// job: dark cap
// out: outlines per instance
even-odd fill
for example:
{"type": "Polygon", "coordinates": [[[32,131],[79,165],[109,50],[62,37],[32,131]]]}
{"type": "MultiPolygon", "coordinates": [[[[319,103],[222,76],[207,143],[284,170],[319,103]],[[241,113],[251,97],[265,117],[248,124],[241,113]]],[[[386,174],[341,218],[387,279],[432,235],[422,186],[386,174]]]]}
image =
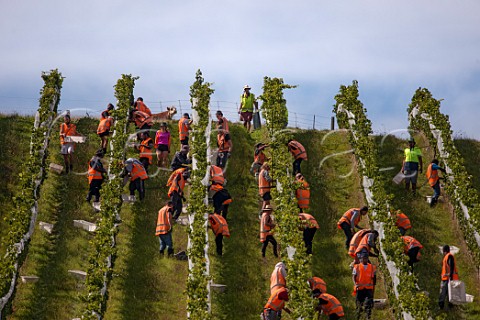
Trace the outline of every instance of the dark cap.
{"type": "Polygon", "coordinates": [[[190,119],[190,117],[188,113],[184,113],[183,116],[183,117],[187,117],[185,118],[190,119]]]}
{"type": "Polygon", "coordinates": [[[413,137],[410,137],[408,141],[410,143],[415,143],[415,141],[413,137]]]}

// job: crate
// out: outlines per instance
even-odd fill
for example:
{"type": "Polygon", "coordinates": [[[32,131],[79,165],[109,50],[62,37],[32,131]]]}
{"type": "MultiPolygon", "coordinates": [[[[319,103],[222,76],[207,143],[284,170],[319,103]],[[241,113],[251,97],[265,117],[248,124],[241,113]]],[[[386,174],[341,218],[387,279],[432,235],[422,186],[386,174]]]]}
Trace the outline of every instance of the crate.
{"type": "Polygon", "coordinates": [[[465,285],[463,281],[457,280],[450,280],[448,284],[448,290],[449,302],[456,305],[463,304],[467,302],[466,298],[465,285]]]}
{"type": "Polygon", "coordinates": [[[392,180],[396,185],[397,183],[397,185],[402,183],[405,178],[405,175],[400,171],[392,180]]]}
{"type": "Polygon", "coordinates": [[[96,231],[97,227],[96,224],[87,221],[81,220],[74,220],[74,226],[80,228],[81,228],[87,231],[92,232],[96,231]]]}
{"type": "Polygon", "coordinates": [[[66,142],[81,143],[85,143],[86,141],[86,137],[84,136],[66,136],[64,140],[66,142]]]}
{"type": "Polygon", "coordinates": [[[62,173],[63,169],[63,166],[53,163],[50,163],[49,167],[50,171],[52,171],[58,173],[58,174],[62,173]]]}

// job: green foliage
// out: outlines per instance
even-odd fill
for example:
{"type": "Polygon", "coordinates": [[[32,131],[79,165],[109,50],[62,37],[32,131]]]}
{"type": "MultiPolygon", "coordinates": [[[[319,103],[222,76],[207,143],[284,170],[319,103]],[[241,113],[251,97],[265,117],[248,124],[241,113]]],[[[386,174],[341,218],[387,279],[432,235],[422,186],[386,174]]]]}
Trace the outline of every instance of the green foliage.
{"type": "Polygon", "coordinates": [[[207,224],[206,217],[211,210],[204,202],[207,192],[207,188],[203,185],[201,181],[204,177],[207,169],[207,151],[206,132],[209,121],[209,111],[210,95],[215,91],[210,88],[211,84],[204,81],[201,71],[199,69],[196,74],[196,80],[190,88],[190,94],[193,109],[198,113],[198,122],[193,125],[192,138],[190,145],[193,156],[196,163],[196,168],[192,171],[191,178],[191,183],[188,213],[194,217],[193,222],[188,230],[190,246],[188,250],[188,254],[190,262],[190,270],[187,282],[187,311],[189,314],[189,319],[210,319],[208,300],[209,271],[207,269],[205,254],[205,247],[207,243],[206,224],[207,224]]]}
{"type": "Polygon", "coordinates": [[[295,85],[289,85],[284,83],[282,78],[274,78],[264,77],[263,94],[258,98],[263,101],[262,108],[262,114],[266,121],[266,124],[270,137],[274,136],[276,131],[285,129],[288,123],[288,110],[286,105],[286,101],[283,96],[283,89],[295,88],[295,85]]]}
{"type": "Polygon", "coordinates": [[[287,277],[290,298],[289,305],[292,311],[292,318],[313,318],[313,305],[307,281],[311,276],[311,257],[305,253],[302,235],[299,228],[298,208],[292,198],[295,198],[296,185],[290,172],[292,159],[287,147],[292,134],[283,129],[287,126],[288,113],[285,100],[283,96],[283,89],[296,87],[282,83],[284,79],[264,77],[264,91],[260,98],[263,102],[262,111],[267,123],[267,128],[271,141],[272,160],[271,165],[273,178],[281,188],[273,189],[272,193],[276,206],[275,216],[278,223],[275,231],[279,236],[280,243],[284,244],[281,254],[287,257],[287,246],[296,250],[292,259],[285,259],[285,263],[289,271],[287,277]]]}
{"type": "Polygon", "coordinates": [[[440,101],[433,98],[432,94],[425,88],[419,88],[415,93],[407,110],[410,116],[410,128],[424,133],[429,141],[431,145],[437,146],[437,140],[429,124],[433,124],[436,130],[440,130],[445,154],[437,154],[437,159],[442,162],[447,164],[452,172],[447,174],[454,179],[445,183],[445,190],[454,203],[457,218],[464,235],[467,244],[477,263],[480,263],[480,249],[474,235],[475,232],[480,233],[480,199],[472,184],[472,178],[465,168],[463,158],[456,148],[452,138],[452,132],[448,116],[440,113],[440,101]],[[466,206],[470,217],[467,219],[463,213],[461,203],[466,206]],[[418,116],[412,116],[412,110],[418,106],[418,116]],[[429,115],[426,119],[421,116],[423,114],[429,115]]]}
{"type": "Polygon", "coordinates": [[[128,114],[131,102],[133,99],[133,92],[135,81],[139,77],[133,77],[130,75],[122,75],[115,86],[115,96],[117,99],[117,109],[112,113],[115,120],[113,136],[111,140],[110,151],[109,179],[107,184],[102,189],[102,201],[100,214],[100,218],[97,222],[97,228],[95,236],[90,243],[94,248],[89,258],[89,265],[85,283],[87,290],[83,298],[86,304],[85,311],[83,315],[83,319],[93,319],[102,318],[105,312],[108,298],[108,285],[112,276],[113,265],[116,253],[115,242],[115,237],[118,232],[118,228],[115,222],[116,217],[120,212],[122,204],[121,196],[123,188],[123,178],[119,176],[123,169],[123,164],[125,157],[125,147],[127,140],[128,114]]]}
{"type": "Polygon", "coordinates": [[[23,164],[22,171],[19,175],[20,181],[18,188],[21,192],[13,198],[14,205],[14,209],[9,221],[7,221],[9,232],[5,239],[6,245],[6,253],[2,258],[0,265],[0,295],[3,296],[7,293],[13,284],[12,279],[15,275],[15,271],[22,265],[25,255],[18,255],[27,248],[30,236],[28,234],[30,227],[34,225],[36,216],[33,212],[36,208],[41,186],[45,178],[46,173],[45,164],[48,154],[47,150],[49,143],[50,134],[52,129],[52,123],[56,116],[58,104],[60,100],[60,92],[63,81],[61,74],[56,69],[49,72],[42,72],[42,78],[44,81],[44,86],[40,92],[39,106],[31,135],[30,153],[23,164]],[[19,247],[21,242],[24,247],[19,247]]]}
{"type": "Polygon", "coordinates": [[[373,179],[373,184],[370,189],[373,194],[373,199],[368,199],[371,207],[371,217],[376,224],[383,225],[384,237],[381,241],[381,246],[387,256],[387,260],[380,264],[384,274],[389,274],[384,263],[393,262],[399,271],[398,278],[400,282],[397,287],[398,293],[396,297],[393,291],[393,285],[389,286],[388,293],[397,317],[401,317],[402,312],[410,313],[414,318],[425,319],[429,318],[428,297],[417,290],[417,279],[415,275],[410,273],[403,250],[403,244],[395,224],[395,220],[389,213],[392,208],[390,204],[392,196],[385,192],[385,180],[379,172],[379,167],[377,162],[378,154],[373,139],[368,135],[372,134],[371,122],[366,115],[366,110],[358,99],[358,82],[354,80],[351,86],[341,86],[339,94],[335,96],[336,102],[334,108],[340,128],[349,130],[349,140],[355,151],[360,170],[363,176],[373,179]],[[346,111],[353,113],[353,118],[349,117],[346,111]]]}

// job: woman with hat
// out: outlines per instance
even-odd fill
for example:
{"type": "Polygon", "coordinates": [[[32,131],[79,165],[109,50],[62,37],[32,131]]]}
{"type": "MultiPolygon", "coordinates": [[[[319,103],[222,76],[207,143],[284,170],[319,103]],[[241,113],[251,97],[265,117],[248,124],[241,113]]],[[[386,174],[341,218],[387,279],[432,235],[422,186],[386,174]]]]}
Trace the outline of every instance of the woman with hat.
{"type": "Polygon", "coordinates": [[[255,110],[258,110],[258,102],[257,102],[254,94],[249,92],[251,88],[247,85],[245,85],[244,88],[244,92],[241,97],[241,101],[240,106],[238,112],[240,115],[240,120],[244,122],[244,126],[247,130],[247,132],[250,132],[251,127],[251,123],[253,112],[253,108],[255,105],[255,110]]]}
{"type": "Polygon", "coordinates": [[[171,137],[170,133],[168,130],[167,124],[168,123],[164,122],[160,124],[160,129],[156,133],[155,139],[154,143],[156,148],[157,162],[157,166],[162,167],[166,167],[168,162],[168,155],[170,151],[171,137]]]}

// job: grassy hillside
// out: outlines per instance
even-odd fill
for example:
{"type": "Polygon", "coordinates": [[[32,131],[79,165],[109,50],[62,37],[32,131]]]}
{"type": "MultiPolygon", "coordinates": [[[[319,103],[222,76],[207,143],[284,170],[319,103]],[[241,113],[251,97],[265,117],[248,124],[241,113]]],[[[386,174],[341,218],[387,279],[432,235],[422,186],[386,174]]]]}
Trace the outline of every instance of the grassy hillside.
{"type": "MultiPolygon", "coordinates": [[[[30,137],[33,124],[33,117],[23,117],[16,115],[0,115],[0,179],[2,182],[0,185],[0,203],[3,203],[0,207],[0,240],[4,235],[8,228],[5,222],[6,217],[10,214],[13,207],[11,199],[17,190],[16,189],[17,179],[20,172],[22,163],[29,154],[30,142],[30,137]]],[[[4,241],[0,241],[0,253],[3,255],[5,251],[5,247],[3,245],[4,241]]]]}
{"type": "MultiPolygon", "coordinates": [[[[404,190],[404,185],[395,185],[391,180],[401,168],[403,156],[403,150],[408,144],[403,140],[390,136],[385,139],[383,145],[379,148],[381,158],[379,164],[385,168],[393,167],[393,169],[384,172],[390,182],[386,187],[387,191],[395,196],[392,202],[395,208],[402,210],[410,218],[413,228],[406,234],[418,239],[424,247],[422,251],[422,261],[416,264],[414,272],[418,276],[420,288],[430,293],[431,309],[438,313],[437,303],[438,299],[442,257],[439,247],[447,244],[455,246],[460,248],[460,253],[456,255],[460,279],[466,282],[467,293],[475,295],[476,302],[472,304],[467,304],[461,307],[456,307],[447,314],[447,319],[469,319],[480,318],[480,306],[478,302],[479,294],[479,286],[476,269],[469,255],[461,233],[451,212],[451,207],[445,199],[432,209],[426,201],[426,196],[434,193],[428,185],[424,173],[419,175],[418,189],[417,196],[413,196],[404,190]]],[[[425,171],[433,156],[431,149],[421,137],[415,137],[418,146],[422,147],[425,171]]],[[[377,139],[380,145],[380,138],[377,139]]]]}
{"type": "MultiPolygon", "coordinates": [[[[68,273],[69,269],[85,270],[92,235],[73,227],[73,219],[96,220],[96,214],[84,200],[89,186],[84,174],[61,176],[51,173],[45,183],[42,194],[39,220],[55,224],[54,234],[50,235],[39,230],[35,232],[27,259],[21,271],[21,275],[38,275],[41,279],[35,284],[20,284],[13,305],[14,312],[8,319],[71,319],[81,315],[83,284],[68,273]]],[[[183,319],[186,315],[185,283],[188,271],[186,262],[160,257],[158,253],[158,239],[154,234],[158,209],[163,206],[167,191],[165,185],[169,172],[161,171],[146,182],[147,192],[143,203],[127,204],[122,207],[122,222],[117,240],[117,254],[113,279],[109,288],[109,298],[105,319],[183,319]]],[[[227,188],[235,199],[229,210],[228,221],[232,237],[224,240],[224,256],[216,257],[212,232],[209,230],[210,242],[211,272],[214,283],[227,284],[227,291],[223,294],[212,292],[212,313],[215,319],[257,319],[269,295],[269,278],[274,265],[280,260],[273,257],[270,247],[266,259],[261,259],[261,244],[258,237],[259,223],[258,217],[259,199],[256,182],[248,172],[253,156],[253,145],[262,139],[262,132],[247,134],[242,126],[231,125],[231,134],[235,146],[226,171],[227,188]]],[[[303,163],[303,171],[312,189],[311,212],[317,219],[321,227],[314,240],[313,275],[322,277],[327,283],[328,291],[338,297],[344,306],[348,318],[352,317],[355,309],[349,265],[351,261],[344,248],[344,234],[336,226],[336,222],[347,209],[365,204],[351,154],[332,157],[322,163],[325,156],[350,149],[344,133],[331,134],[322,142],[326,132],[310,131],[299,131],[295,137],[308,148],[309,161],[303,163]]],[[[94,119],[81,119],[77,121],[78,131],[89,135],[89,143],[77,146],[76,155],[76,171],[85,172],[87,163],[100,141],[93,132],[98,122],[94,119]]],[[[186,249],[187,235],[185,228],[176,224],[173,235],[175,252],[186,249]]],[[[50,156],[52,162],[61,163],[58,141],[54,138],[50,156]]],[[[179,148],[175,124],[172,124],[173,152],[179,148]]],[[[374,310],[374,317],[391,318],[389,311],[374,310]]],[[[375,294],[377,298],[385,298],[381,278],[375,294]]],[[[156,167],[152,166],[149,173],[154,173],[156,167]]]]}
{"type": "MultiPolygon", "coordinates": [[[[30,244],[29,253],[23,266],[20,271],[20,275],[35,275],[40,277],[39,282],[32,284],[26,284],[20,283],[17,288],[17,293],[13,303],[13,313],[8,319],[65,319],[77,317],[81,314],[81,303],[79,295],[83,287],[82,283],[68,273],[69,269],[85,270],[88,255],[90,235],[85,231],[73,227],[73,219],[81,219],[95,222],[95,215],[93,209],[84,201],[88,188],[88,183],[85,173],[87,169],[87,162],[97,148],[98,138],[89,132],[96,132],[97,120],[84,118],[75,121],[79,132],[88,136],[88,143],[77,145],[74,159],[74,173],[61,176],[51,172],[45,181],[39,203],[39,212],[38,221],[55,224],[54,231],[51,235],[39,229],[38,223],[30,244]]],[[[50,161],[59,164],[63,164],[63,159],[59,153],[60,147],[57,132],[54,131],[50,149],[50,161]]]]}
{"type": "Polygon", "coordinates": [[[464,164],[466,168],[468,173],[473,176],[472,184],[480,194],[480,168],[478,165],[480,162],[480,142],[475,140],[469,139],[455,139],[454,142],[456,147],[464,159],[464,164]]]}

